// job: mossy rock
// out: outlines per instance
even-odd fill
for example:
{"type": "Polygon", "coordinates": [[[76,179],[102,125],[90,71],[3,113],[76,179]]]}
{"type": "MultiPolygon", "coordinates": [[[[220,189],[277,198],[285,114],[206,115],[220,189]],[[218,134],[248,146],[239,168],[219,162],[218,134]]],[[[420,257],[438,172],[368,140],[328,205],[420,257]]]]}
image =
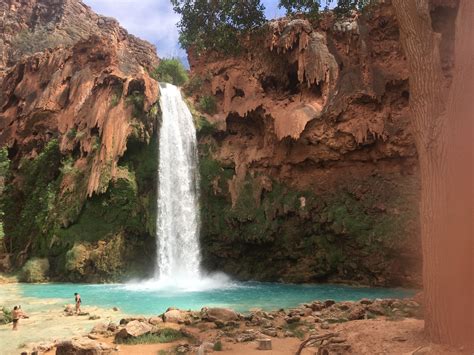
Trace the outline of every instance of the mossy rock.
{"type": "Polygon", "coordinates": [[[76,243],[66,254],[66,260],[65,269],[69,272],[75,272],[83,275],[85,271],[85,267],[87,262],[89,258],[89,251],[86,246],[82,244],[76,243]]]}
{"type": "Polygon", "coordinates": [[[29,260],[28,260],[21,270],[19,280],[22,282],[34,283],[38,283],[47,281],[47,276],[49,271],[50,265],[48,259],[44,258],[34,258],[29,260]]]}

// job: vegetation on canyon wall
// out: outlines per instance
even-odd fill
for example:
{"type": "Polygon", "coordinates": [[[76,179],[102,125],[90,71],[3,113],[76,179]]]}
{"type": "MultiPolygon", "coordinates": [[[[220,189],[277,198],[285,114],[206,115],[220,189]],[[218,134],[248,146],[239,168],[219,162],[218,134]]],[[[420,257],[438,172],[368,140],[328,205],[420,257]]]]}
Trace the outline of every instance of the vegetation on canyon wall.
{"type": "MultiPolygon", "coordinates": [[[[14,173],[9,175],[9,183],[3,195],[4,221],[9,243],[8,248],[13,254],[34,257],[22,268],[21,279],[31,282],[44,281],[47,276],[72,281],[113,281],[132,276],[143,276],[152,269],[154,257],[155,206],[157,149],[155,136],[148,145],[133,133],[128,142],[126,154],[121,158],[118,165],[119,173],[116,179],[107,179],[105,193],[95,194],[84,202],[82,197],[87,179],[84,172],[74,167],[75,157],[71,154],[61,153],[57,139],[50,140],[35,159],[23,159],[14,173]],[[60,187],[67,183],[71,188],[65,190],[60,187]],[[16,183],[10,183],[13,176],[17,179],[16,183]],[[49,267],[43,267],[46,262],[49,267]]],[[[132,102],[134,110],[143,109],[143,99],[137,99],[140,95],[134,93],[132,102]]]]}
{"type": "Polygon", "coordinates": [[[310,190],[302,191],[259,174],[247,175],[234,206],[231,200],[229,184],[235,173],[234,166],[226,166],[212,158],[209,145],[201,145],[200,167],[201,181],[202,235],[201,239],[204,263],[209,269],[222,270],[241,279],[256,279],[270,281],[303,282],[339,281],[378,285],[417,284],[418,280],[403,274],[418,264],[416,259],[396,254],[416,239],[418,225],[416,221],[418,182],[415,176],[393,176],[392,180],[379,176],[374,176],[367,180],[349,179],[338,189],[322,194],[317,194],[310,190]]]}

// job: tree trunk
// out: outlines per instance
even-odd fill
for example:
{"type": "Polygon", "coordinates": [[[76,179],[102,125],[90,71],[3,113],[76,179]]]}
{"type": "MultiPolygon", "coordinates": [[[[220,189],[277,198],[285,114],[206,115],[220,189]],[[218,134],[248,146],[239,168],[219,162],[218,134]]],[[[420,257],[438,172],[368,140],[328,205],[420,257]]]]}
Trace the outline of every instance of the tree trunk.
{"type": "Polygon", "coordinates": [[[440,49],[441,36],[432,30],[429,0],[392,0],[400,26],[401,40],[410,70],[410,104],[413,117],[412,125],[420,162],[421,182],[421,232],[423,255],[423,276],[425,304],[425,329],[431,340],[456,345],[472,345],[473,303],[472,224],[473,217],[472,142],[473,136],[471,107],[474,100],[472,85],[473,62],[472,41],[469,31],[474,30],[474,0],[461,0],[456,24],[455,65],[451,87],[442,72],[440,49]]]}

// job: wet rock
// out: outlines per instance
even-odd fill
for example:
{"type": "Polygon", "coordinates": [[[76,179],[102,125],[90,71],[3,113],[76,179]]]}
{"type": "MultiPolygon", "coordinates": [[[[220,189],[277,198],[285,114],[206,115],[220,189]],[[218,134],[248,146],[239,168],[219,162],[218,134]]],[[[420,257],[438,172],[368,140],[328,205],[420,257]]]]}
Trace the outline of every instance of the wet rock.
{"type": "Polygon", "coordinates": [[[112,310],[117,312],[117,311],[121,310],[117,307],[113,307],[112,310]]]}
{"type": "Polygon", "coordinates": [[[101,355],[112,354],[114,348],[108,344],[87,338],[79,338],[70,340],[62,341],[57,344],[56,351],[56,355],[78,355],[76,354],[85,355],[101,355]]]}
{"type": "Polygon", "coordinates": [[[240,318],[238,314],[234,311],[230,309],[222,308],[202,308],[201,311],[201,319],[209,321],[214,322],[217,320],[224,322],[232,321],[236,321],[240,318]]]}
{"type": "Polygon", "coordinates": [[[320,311],[324,308],[322,303],[320,301],[316,301],[311,303],[311,309],[314,311],[320,311]]]}
{"type": "Polygon", "coordinates": [[[153,328],[148,323],[139,321],[137,319],[126,324],[126,326],[117,333],[116,337],[119,338],[138,337],[147,334],[151,332],[153,328]]]}
{"type": "Polygon", "coordinates": [[[90,317],[89,315],[89,320],[97,320],[101,318],[100,316],[96,315],[91,315],[90,317]]]}

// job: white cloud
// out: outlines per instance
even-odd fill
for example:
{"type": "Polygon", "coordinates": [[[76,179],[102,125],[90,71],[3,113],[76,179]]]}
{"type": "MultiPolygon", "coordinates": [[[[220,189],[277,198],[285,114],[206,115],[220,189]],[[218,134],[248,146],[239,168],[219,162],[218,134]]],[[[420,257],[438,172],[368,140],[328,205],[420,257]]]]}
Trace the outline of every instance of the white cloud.
{"type": "Polygon", "coordinates": [[[169,0],[82,0],[96,12],[102,15],[116,18],[120,23],[128,32],[148,41],[156,45],[159,57],[185,56],[185,52],[179,47],[178,40],[178,31],[176,25],[179,20],[179,15],[174,13],[169,0]]]}

